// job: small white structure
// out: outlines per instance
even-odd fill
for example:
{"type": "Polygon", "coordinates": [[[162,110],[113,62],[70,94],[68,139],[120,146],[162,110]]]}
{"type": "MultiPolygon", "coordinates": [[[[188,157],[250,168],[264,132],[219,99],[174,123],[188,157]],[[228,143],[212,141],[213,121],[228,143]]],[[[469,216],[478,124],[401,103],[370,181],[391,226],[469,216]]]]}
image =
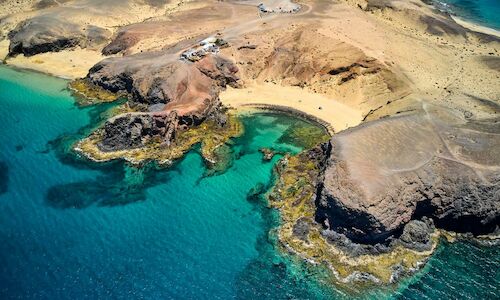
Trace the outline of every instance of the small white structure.
{"type": "Polygon", "coordinates": [[[259,10],[263,13],[294,13],[298,12],[301,8],[299,4],[294,3],[290,0],[266,0],[268,1],[261,2],[258,6],[259,10]]]}
{"type": "Polygon", "coordinates": [[[201,41],[195,46],[185,51],[181,55],[181,60],[185,60],[193,62],[197,61],[209,54],[216,54],[221,50],[219,49],[225,47],[229,44],[222,39],[212,36],[201,41]]]}

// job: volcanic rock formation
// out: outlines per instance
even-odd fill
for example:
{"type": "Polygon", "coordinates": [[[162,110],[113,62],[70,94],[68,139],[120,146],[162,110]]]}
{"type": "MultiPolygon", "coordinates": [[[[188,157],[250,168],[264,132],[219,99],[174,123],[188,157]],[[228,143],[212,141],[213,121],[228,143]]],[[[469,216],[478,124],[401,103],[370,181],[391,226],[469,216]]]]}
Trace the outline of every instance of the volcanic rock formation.
{"type": "Polygon", "coordinates": [[[175,132],[178,122],[175,111],[166,116],[165,115],[157,116],[146,114],[125,114],[109,120],[105,124],[103,128],[103,135],[102,140],[98,145],[99,149],[104,152],[109,151],[115,151],[142,147],[153,137],[157,136],[161,137],[167,146],[174,137],[175,132]]]}
{"type": "MultiPolygon", "coordinates": [[[[10,57],[21,53],[28,56],[49,52],[56,52],[77,47],[84,48],[102,48],[111,37],[112,33],[117,27],[136,22],[140,22],[154,16],[161,15],[171,7],[176,7],[178,3],[174,1],[156,1],[110,0],[106,1],[88,0],[65,0],[61,1],[32,1],[32,6],[20,7],[19,13],[12,13],[0,19],[0,40],[7,34],[10,41],[9,52],[10,57]]],[[[0,17],[4,11],[0,7],[0,17]]],[[[11,12],[16,11],[11,8],[11,12]]]]}
{"type": "Polygon", "coordinates": [[[9,55],[12,56],[19,54],[23,54],[29,56],[47,52],[57,52],[61,50],[78,46],[82,48],[93,47],[103,44],[110,38],[111,34],[109,30],[99,27],[91,25],[81,27],[73,23],[63,21],[56,18],[51,20],[50,17],[41,16],[21,23],[13,30],[9,34],[10,43],[9,50],[9,55]]]}
{"type": "MultiPolygon", "coordinates": [[[[351,266],[358,265],[361,277],[370,278],[370,271],[389,282],[388,270],[396,263],[408,270],[417,268],[421,260],[435,250],[440,228],[479,235],[497,231],[500,217],[499,60],[499,38],[463,27],[449,15],[421,0],[303,0],[298,4],[289,0],[193,0],[189,1],[125,0],[21,0],[0,4],[0,58],[11,64],[78,80],[73,82],[73,89],[88,97],[108,102],[127,95],[127,104],[119,107],[125,113],[115,116],[77,145],[80,152],[97,161],[123,158],[135,163],[150,160],[169,162],[179,158],[195,144],[200,144],[206,162],[217,162],[217,149],[242,131],[240,124],[226,113],[218,95],[227,85],[244,89],[226,89],[236,97],[222,98],[228,107],[262,105],[300,113],[328,126],[335,135],[328,143],[295,156],[286,156],[270,202],[280,209],[284,222],[279,239],[287,248],[311,260],[333,264],[346,262],[349,267],[336,268],[344,278],[353,273],[351,266]],[[381,259],[363,257],[372,254],[381,259]]],[[[250,194],[250,199],[262,192],[260,188],[250,194]]],[[[272,151],[263,150],[268,159],[272,151]]]]}
{"type": "Polygon", "coordinates": [[[234,87],[238,87],[237,67],[229,61],[219,56],[209,55],[194,63],[184,62],[163,52],[140,54],[124,57],[107,59],[96,65],[90,70],[87,79],[90,83],[115,93],[128,93],[130,105],[151,106],[158,104],[165,104],[162,112],[155,112],[155,115],[169,114],[174,110],[183,125],[198,125],[209,115],[219,108],[218,94],[220,89],[230,85],[234,87]]]}
{"type": "Polygon", "coordinates": [[[384,242],[391,236],[400,234],[404,226],[412,220],[427,216],[433,219],[437,227],[453,231],[480,234],[490,233],[498,229],[500,222],[500,155],[499,118],[484,120],[467,120],[455,111],[425,104],[424,110],[370,122],[335,135],[331,140],[332,150],[323,175],[324,179],[318,197],[316,219],[328,228],[345,235],[355,242],[372,243],[384,242]]]}

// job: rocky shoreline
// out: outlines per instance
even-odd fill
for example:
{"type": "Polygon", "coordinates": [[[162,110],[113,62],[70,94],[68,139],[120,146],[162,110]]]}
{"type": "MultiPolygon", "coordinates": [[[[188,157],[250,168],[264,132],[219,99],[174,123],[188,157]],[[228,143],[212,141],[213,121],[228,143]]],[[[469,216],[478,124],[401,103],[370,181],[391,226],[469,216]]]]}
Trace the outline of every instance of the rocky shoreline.
{"type": "MultiPolygon", "coordinates": [[[[331,158],[336,155],[332,153],[335,137],[331,141],[321,144],[317,147],[303,152],[296,156],[287,156],[279,162],[275,168],[276,183],[267,195],[270,205],[280,211],[282,222],[278,234],[280,243],[286,251],[298,256],[307,262],[326,266],[336,278],[338,282],[345,283],[356,282],[393,283],[419,270],[438,247],[441,238],[453,242],[459,239],[494,245],[498,243],[498,229],[486,230],[490,234],[484,235],[463,234],[447,231],[438,218],[430,214],[426,216],[415,216],[401,225],[401,229],[385,234],[383,240],[353,240],[343,228],[333,226],[329,220],[324,217],[326,209],[335,212],[337,218],[344,218],[351,215],[343,213],[343,209],[336,207],[329,207],[322,203],[325,192],[325,173],[329,171],[331,158]]],[[[358,230],[368,230],[369,226],[358,228],[358,230]]],[[[445,211],[451,207],[441,207],[445,211]]],[[[458,218],[458,222],[467,222],[458,218]]],[[[341,197],[340,201],[347,199],[341,197]]]]}
{"type": "MultiPolygon", "coordinates": [[[[500,207],[499,199],[500,191],[498,140],[488,130],[489,126],[496,126],[496,121],[480,123],[466,122],[462,123],[457,119],[443,123],[440,114],[450,113],[440,108],[432,108],[436,110],[420,113],[428,117],[420,118],[418,113],[410,114],[367,123],[362,127],[341,133],[332,139],[332,153],[327,167],[323,174],[324,179],[318,206],[318,221],[344,234],[354,241],[365,243],[377,243],[401,232],[403,226],[411,220],[427,217],[434,219],[437,227],[456,232],[468,232],[478,235],[492,233],[498,230],[500,207]],[[386,153],[382,156],[369,150],[374,148],[385,149],[386,153]],[[386,126],[388,130],[383,130],[374,135],[374,127],[380,128],[386,126]],[[426,136],[425,140],[414,142],[418,135],[426,136]],[[383,138],[390,139],[382,145],[379,141],[383,138]],[[384,136],[378,136],[382,131],[384,136]]],[[[454,118],[448,114],[446,118],[454,118]]]]}
{"type": "Polygon", "coordinates": [[[270,205],[280,211],[282,221],[278,234],[280,243],[286,251],[298,256],[310,263],[322,265],[328,268],[339,282],[344,283],[356,282],[391,283],[396,282],[401,274],[410,274],[419,269],[436,248],[439,238],[439,233],[435,229],[431,220],[413,221],[406,225],[404,232],[400,237],[392,240],[390,244],[377,244],[373,245],[356,243],[348,239],[345,235],[329,229],[316,222],[317,208],[315,202],[317,186],[321,184],[320,174],[325,165],[331,145],[327,142],[313,149],[303,152],[296,156],[287,156],[276,165],[276,183],[267,195],[270,205]]]}
{"type": "Polygon", "coordinates": [[[228,114],[227,109],[222,106],[218,98],[219,91],[228,85],[238,87],[237,67],[228,60],[208,52],[198,59],[185,61],[171,56],[167,53],[160,53],[148,54],[106,60],[94,66],[85,78],[73,81],[69,87],[79,96],[90,100],[86,102],[113,101],[121,97],[127,98],[126,106],[129,111],[111,118],[98,130],[75,146],[76,151],[95,161],[105,161],[113,159],[123,158],[132,163],[139,164],[148,160],[158,160],[160,164],[167,165],[184,154],[195,144],[201,143],[203,156],[210,165],[217,164],[216,150],[231,138],[239,135],[242,129],[237,118],[228,114]],[[148,72],[142,71],[149,64],[148,72]]]}
{"type": "MultiPolygon", "coordinates": [[[[86,12],[107,9],[114,18],[99,13],[95,26],[84,23],[70,5],[59,4],[0,18],[0,36],[8,41],[7,64],[21,57],[33,61],[32,65],[44,65],[43,59],[68,55],[77,60],[72,51],[89,51],[108,58],[95,61],[85,77],[74,80],[69,86],[83,105],[127,99],[123,109],[74,147],[79,154],[97,162],[122,159],[138,165],[153,160],[166,167],[199,143],[206,164],[217,169],[224,159],[224,147],[244,130],[237,116],[221,103],[219,96],[228,86],[244,95],[249,85],[273,87],[287,104],[249,93],[246,105],[293,114],[321,125],[332,137],[303,135],[311,148],[295,156],[286,155],[276,166],[276,184],[267,195],[270,206],[280,210],[283,222],[279,230],[279,240],[284,249],[312,263],[325,264],[341,282],[366,281],[389,283],[420,268],[436,248],[440,238],[452,231],[464,236],[498,236],[500,223],[500,160],[499,38],[465,29],[446,15],[418,0],[343,0],[336,3],[317,1],[265,1],[261,5],[252,1],[174,1],[158,8],[128,0],[133,9],[146,11],[130,23],[117,21],[123,12],[114,7],[89,2],[86,12]]],[[[273,158],[273,149],[262,149],[265,159],[273,158]]]]}
{"type": "Polygon", "coordinates": [[[208,166],[212,168],[225,163],[224,157],[219,157],[218,149],[228,143],[230,139],[241,135],[243,128],[236,116],[229,114],[225,114],[226,122],[223,126],[213,120],[207,120],[201,125],[183,129],[176,128],[178,122],[174,113],[168,117],[139,114],[124,114],[117,117],[113,120],[106,122],[103,128],[98,129],[88,137],[75,144],[74,150],[82,156],[96,162],[104,162],[119,159],[123,159],[134,165],[141,165],[150,161],[156,161],[159,165],[168,167],[176,160],[180,158],[197,144],[201,144],[201,153],[208,166]],[[150,132],[146,136],[145,132],[150,132]]]}

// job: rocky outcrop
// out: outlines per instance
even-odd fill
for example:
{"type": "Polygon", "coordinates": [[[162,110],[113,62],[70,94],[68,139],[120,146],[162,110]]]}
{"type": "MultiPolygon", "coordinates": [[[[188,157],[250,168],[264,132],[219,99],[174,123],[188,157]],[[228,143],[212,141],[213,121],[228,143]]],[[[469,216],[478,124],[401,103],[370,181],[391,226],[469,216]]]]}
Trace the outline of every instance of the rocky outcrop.
{"type": "MultiPolygon", "coordinates": [[[[128,96],[128,106],[137,112],[121,114],[107,121],[90,140],[98,149],[89,146],[93,153],[108,157],[110,152],[135,149],[162,146],[169,147],[176,137],[178,129],[183,130],[199,125],[209,118],[213,127],[230,131],[234,124],[226,126],[228,122],[224,109],[221,105],[218,97],[220,89],[230,85],[234,87],[238,87],[237,67],[228,60],[216,55],[208,54],[196,62],[182,61],[177,57],[166,52],[158,52],[108,59],[103,61],[94,66],[83,81],[95,89],[102,89],[113,94],[128,96]]],[[[184,142],[178,142],[183,146],[194,143],[196,139],[187,137],[184,142]]],[[[222,144],[214,141],[214,145],[222,144]]]]}
{"type": "Polygon", "coordinates": [[[387,242],[390,238],[402,234],[402,242],[406,244],[426,244],[426,238],[421,223],[410,222],[426,217],[432,218],[437,227],[453,231],[480,234],[492,232],[500,225],[500,145],[498,119],[477,121],[467,120],[456,111],[426,104],[422,111],[366,123],[354,129],[344,131],[331,139],[332,151],[323,175],[323,182],[319,187],[317,202],[316,220],[326,227],[344,235],[353,241],[372,244],[387,242]]]}
{"type": "Polygon", "coordinates": [[[57,52],[62,50],[79,46],[83,48],[94,47],[105,43],[111,37],[111,32],[106,29],[92,25],[82,26],[53,17],[49,16],[40,16],[20,23],[15,29],[10,32],[8,36],[10,40],[9,52],[9,56],[14,56],[18,54],[22,54],[29,56],[47,52],[57,52]]]}
{"type": "Polygon", "coordinates": [[[165,104],[162,111],[167,114],[175,110],[182,124],[191,125],[201,123],[204,119],[220,106],[218,96],[220,89],[230,85],[234,87],[238,86],[237,68],[232,62],[219,56],[209,55],[194,63],[181,62],[178,58],[164,52],[140,54],[124,57],[107,59],[94,66],[90,71],[86,79],[93,84],[114,93],[123,93],[129,95],[129,101],[132,106],[136,105],[149,106],[159,104],[165,104]]]}
{"type": "Polygon", "coordinates": [[[139,38],[125,31],[120,31],[116,36],[111,42],[103,48],[102,53],[103,55],[107,55],[107,56],[120,53],[133,46],[139,41],[139,38]]]}
{"type": "Polygon", "coordinates": [[[179,0],[151,1],[135,0],[50,0],[32,1],[2,1],[0,8],[0,40],[8,35],[11,42],[10,51],[10,56],[21,54],[29,56],[47,52],[56,52],[77,47],[86,48],[100,52],[103,47],[110,41],[113,32],[123,26],[141,22],[147,19],[151,19],[156,16],[163,16],[170,13],[172,9],[178,8],[185,1],[179,0]]]}
{"type": "Polygon", "coordinates": [[[365,255],[379,255],[385,253],[390,253],[396,247],[400,245],[407,249],[415,250],[420,252],[432,250],[433,244],[431,236],[434,232],[435,228],[432,220],[425,217],[424,216],[423,221],[419,220],[412,220],[405,225],[403,229],[403,233],[398,237],[393,237],[385,243],[367,244],[355,242],[344,234],[340,233],[331,229],[326,229],[321,232],[322,237],[330,244],[334,246],[350,257],[357,257],[365,255]]]}
{"type": "Polygon", "coordinates": [[[163,164],[167,164],[180,157],[196,143],[201,143],[202,154],[206,161],[214,165],[220,161],[218,149],[230,138],[241,133],[239,122],[230,119],[219,100],[219,92],[228,85],[238,87],[237,67],[229,61],[215,54],[209,53],[195,62],[180,60],[178,54],[173,54],[167,51],[162,51],[107,59],[95,65],[84,79],[80,79],[83,92],[97,90],[99,95],[104,91],[111,94],[128,97],[126,108],[133,111],[115,116],[106,122],[104,126],[76,145],[75,150],[96,161],[105,161],[123,157],[133,163],[140,163],[146,160],[156,160],[163,164]]]}
{"type": "Polygon", "coordinates": [[[403,232],[399,238],[398,242],[407,248],[419,251],[428,251],[432,249],[431,233],[434,231],[434,224],[432,220],[425,217],[421,220],[412,220],[405,225],[403,232]]]}
{"type": "MultiPolygon", "coordinates": [[[[252,49],[241,48],[238,52],[241,61],[246,62],[242,67],[246,75],[260,82],[271,83],[287,86],[297,86],[315,93],[319,93],[358,109],[366,116],[370,111],[406,96],[410,91],[408,82],[387,65],[380,61],[367,55],[360,49],[339,39],[330,37],[310,28],[297,26],[288,31],[276,33],[279,38],[268,41],[273,47],[256,47],[252,49]]],[[[239,42],[245,45],[262,45],[260,34],[239,42]]]]}
{"type": "Polygon", "coordinates": [[[393,282],[400,276],[414,272],[435,248],[438,237],[430,220],[426,219],[410,221],[405,227],[402,235],[398,238],[394,237],[383,243],[365,244],[354,241],[349,237],[333,228],[326,228],[314,220],[318,210],[318,202],[322,193],[323,180],[320,175],[329,167],[328,162],[332,151],[330,143],[326,142],[294,156],[287,155],[275,166],[276,178],[275,184],[267,195],[270,205],[280,210],[281,224],[278,230],[278,237],[281,244],[286,250],[296,254],[306,261],[318,264],[323,264],[333,271],[335,277],[343,282],[361,281],[386,282],[393,282]]]}
{"type": "Polygon", "coordinates": [[[364,10],[367,11],[373,11],[385,9],[390,8],[390,9],[394,8],[393,4],[394,0],[353,0],[355,1],[350,1],[356,4],[359,8],[364,10]]]}
{"type": "Polygon", "coordinates": [[[98,146],[100,150],[105,152],[110,151],[116,151],[135,148],[144,147],[152,138],[157,137],[161,138],[164,144],[169,145],[173,138],[178,124],[177,116],[175,111],[167,115],[135,114],[127,114],[121,115],[106,122],[103,128],[102,139],[98,146]]]}

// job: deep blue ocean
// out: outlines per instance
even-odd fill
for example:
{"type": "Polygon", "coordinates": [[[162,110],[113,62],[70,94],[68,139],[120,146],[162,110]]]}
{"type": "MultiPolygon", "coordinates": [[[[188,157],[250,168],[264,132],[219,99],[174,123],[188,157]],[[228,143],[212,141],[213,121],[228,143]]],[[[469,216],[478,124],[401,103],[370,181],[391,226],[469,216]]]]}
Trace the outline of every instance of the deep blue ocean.
{"type": "Polygon", "coordinates": [[[438,6],[459,17],[477,24],[495,29],[500,31],[500,0],[435,0],[438,4],[438,6]]]}
{"type": "Polygon", "coordinates": [[[66,88],[67,81],[35,73],[0,67],[0,299],[342,299],[361,298],[386,299],[500,299],[500,249],[496,247],[482,247],[467,243],[443,244],[425,268],[415,276],[395,286],[359,290],[355,285],[337,286],[324,276],[324,270],[304,265],[280,252],[276,246],[273,231],[279,223],[279,214],[267,207],[265,201],[247,197],[248,192],[259,183],[268,186],[272,181],[272,166],[280,157],[275,157],[272,162],[263,162],[258,149],[265,146],[295,152],[300,151],[300,144],[286,138],[287,128],[298,125],[305,126],[303,121],[277,114],[257,114],[244,117],[245,133],[231,145],[233,159],[232,166],[224,173],[207,177],[205,166],[196,148],[168,170],[160,170],[151,164],[137,169],[120,162],[94,164],[78,159],[68,148],[74,141],[88,133],[102,118],[109,105],[78,108],[66,88]]]}

